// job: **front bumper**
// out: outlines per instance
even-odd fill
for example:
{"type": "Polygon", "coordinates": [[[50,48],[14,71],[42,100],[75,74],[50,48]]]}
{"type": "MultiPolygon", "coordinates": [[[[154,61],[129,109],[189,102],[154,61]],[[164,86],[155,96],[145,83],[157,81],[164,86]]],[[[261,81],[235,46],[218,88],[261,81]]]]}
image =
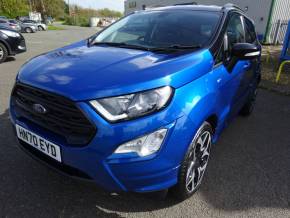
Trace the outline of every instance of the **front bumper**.
{"type": "Polygon", "coordinates": [[[73,147],[62,144],[55,138],[53,134],[32,123],[16,119],[12,103],[10,106],[10,117],[15,130],[16,123],[33,132],[60,146],[63,162],[59,164],[52,160],[40,154],[33,148],[21,141],[19,142],[20,147],[31,154],[36,158],[58,170],[70,175],[92,180],[100,186],[111,191],[121,191],[148,192],[162,190],[171,187],[177,183],[178,170],[193,135],[194,124],[179,110],[173,101],[165,110],[153,115],[130,121],[113,124],[109,123],[97,114],[91,106],[84,102],[78,103],[78,105],[92,123],[96,125],[98,130],[95,136],[87,146],[83,147],[73,147]],[[168,131],[160,150],[155,154],[145,157],[139,157],[133,154],[113,154],[117,147],[123,143],[160,129],[167,127],[168,131]]]}
{"type": "Polygon", "coordinates": [[[42,26],[45,32],[48,28],[47,25],[42,25],[42,26]]]}
{"type": "Polygon", "coordinates": [[[26,52],[27,49],[24,37],[21,35],[22,36],[18,38],[14,38],[10,37],[9,40],[10,50],[10,54],[8,55],[13,55],[11,56],[18,54],[25,52],[26,52]]]}

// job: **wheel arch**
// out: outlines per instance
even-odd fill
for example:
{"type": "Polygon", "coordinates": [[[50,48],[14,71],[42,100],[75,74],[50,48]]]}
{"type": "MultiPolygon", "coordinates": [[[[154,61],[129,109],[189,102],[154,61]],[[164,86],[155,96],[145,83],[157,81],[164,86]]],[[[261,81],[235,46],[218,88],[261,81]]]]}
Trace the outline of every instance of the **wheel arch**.
{"type": "Polygon", "coordinates": [[[218,125],[218,116],[215,114],[213,114],[209,116],[208,117],[205,121],[207,122],[212,126],[213,132],[214,134],[216,131],[216,129],[218,125]]]}
{"type": "Polygon", "coordinates": [[[9,44],[5,41],[1,39],[0,38],[0,43],[2,43],[6,48],[8,52],[8,55],[11,55],[11,48],[9,44]]]}
{"type": "Polygon", "coordinates": [[[28,29],[30,29],[32,33],[33,31],[33,29],[29,26],[28,26],[24,28],[24,30],[26,33],[28,29]]]}

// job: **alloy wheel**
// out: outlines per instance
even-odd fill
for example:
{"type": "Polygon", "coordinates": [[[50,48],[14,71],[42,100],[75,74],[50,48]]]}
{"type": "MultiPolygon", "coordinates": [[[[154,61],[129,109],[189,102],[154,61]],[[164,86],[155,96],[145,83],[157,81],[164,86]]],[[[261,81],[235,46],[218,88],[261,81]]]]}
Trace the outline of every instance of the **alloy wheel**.
{"type": "Polygon", "coordinates": [[[4,56],[4,51],[0,46],[0,59],[1,61],[4,56]]]}
{"type": "Polygon", "coordinates": [[[193,141],[192,148],[189,155],[189,160],[186,177],[186,188],[189,193],[193,192],[197,189],[201,182],[203,178],[208,162],[210,153],[211,141],[211,133],[208,131],[206,131],[199,135],[197,139],[193,141]]]}
{"type": "Polygon", "coordinates": [[[32,33],[32,29],[30,28],[26,28],[26,33],[32,33]]]}

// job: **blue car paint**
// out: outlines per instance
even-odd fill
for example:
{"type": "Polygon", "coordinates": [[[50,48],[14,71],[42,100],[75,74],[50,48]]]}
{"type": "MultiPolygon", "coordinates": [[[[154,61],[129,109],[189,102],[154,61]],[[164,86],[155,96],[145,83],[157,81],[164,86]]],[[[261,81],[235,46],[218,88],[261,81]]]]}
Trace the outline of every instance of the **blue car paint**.
{"type": "Polygon", "coordinates": [[[245,102],[250,91],[255,78],[250,78],[250,81],[244,81],[246,71],[252,68],[249,61],[239,61],[231,73],[228,72],[224,65],[214,65],[213,57],[208,49],[203,49],[182,55],[160,54],[130,49],[106,47],[88,47],[84,40],[75,44],[36,57],[22,67],[16,81],[62,95],[74,101],[99,130],[93,139],[87,146],[80,148],[69,147],[65,142],[35,125],[16,118],[13,105],[9,105],[12,123],[21,125],[61,147],[62,159],[65,164],[81,170],[90,176],[99,185],[109,190],[142,192],[155,191],[168,188],[176,184],[179,167],[191,141],[201,124],[208,118],[213,115],[218,119],[214,139],[214,143],[229,120],[233,117],[245,102]],[[128,121],[113,124],[106,121],[88,104],[88,100],[131,93],[164,86],[169,85],[174,88],[174,95],[169,105],[163,110],[151,115],[128,121]],[[169,129],[161,148],[158,153],[143,158],[133,154],[113,154],[117,147],[121,144],[164,127],[169,129]]]}
{"type": "Polygon", "coordinates": [[[47,90],[70,98],[76,101],[80,101],[108,96],[120,95],[130,93],[167,85],[177,88],[199,77],[209,71],[213,62],[211,54],[208,50],[202,50],[193,55],[180,56],[164,54],[155,54],[150,52],[137,50],[109,47],[100,47],[96,46],[88,47],[86,42],[84,41],[72,47],[62,49],[39,56],[29,62],[20,70],[19,79],[26,84],[47,90]],[[87,84],[84,88],[82,84],[87,84]],[[25,70],[24,74],[21,73],[25,70]]]}

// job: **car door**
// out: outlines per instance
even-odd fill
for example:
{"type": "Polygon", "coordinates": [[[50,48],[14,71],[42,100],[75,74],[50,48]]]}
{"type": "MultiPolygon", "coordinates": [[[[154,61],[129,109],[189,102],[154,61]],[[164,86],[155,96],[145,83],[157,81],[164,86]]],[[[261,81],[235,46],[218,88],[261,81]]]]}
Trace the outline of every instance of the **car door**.
{"type": "MultiPolygon", "coordinates": [[[[261,65],[260,56],[256,58],[251,60],[250,63],[249,67],[246,72],[244,77],[244,81],[246,92],[247,93],[251,92],[253,88],[257,85],[257,81],[259,80],[261,69],[261,65]]],[[[254,44],[255,45],[261,49],[261,46],[257,38],[257,36],[254,25],[252,21],[245,17],[243,17],[245,33],[245,39],[246,43],[254,44]]]]}
{"type": "Polygon", "coordinates": [[[245,43],[245,33],[244,29],[243,18],[240,14],[235,12],[230,14],[224,30],[221,34],[224,34],[224,39],[222,44],[218,55],[216,58],[216,64],[213,70],[213,75],[215,75],[219,91],[220,112],[222,121],[223,120],[231,119],[240,110],[244,103],[247,95],[246,93],[247,89],[247,73],[251,67],[251,62],[246,60],[241,60],[236,63],[234,67],[229,68],[232,58],[231,51],[233,47],[236,43],[245,43]]]}

